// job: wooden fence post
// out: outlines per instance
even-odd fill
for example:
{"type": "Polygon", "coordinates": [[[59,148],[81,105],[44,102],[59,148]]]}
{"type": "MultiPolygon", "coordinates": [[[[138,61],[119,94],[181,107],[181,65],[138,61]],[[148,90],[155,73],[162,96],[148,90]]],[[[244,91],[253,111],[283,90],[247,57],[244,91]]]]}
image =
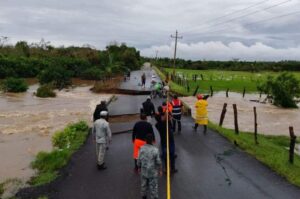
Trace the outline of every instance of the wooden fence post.
{"type": "Polygon", "coordinates": [[[224,103],[220,118],[219,125],[220,126],[224,125],[223,124],[223,123],[227,109],[226,110],[227,106],[227,103],[224,103]]]}
{"type": "Polygon", "coordinates": [[[203,74],[201,74],[201,78],[203,82],[204,79],[203,74]]]}
{"type": "Polygon", "coordinates": [[[245,96],[246,88],[244,86],[243,95],[243,99],[245,96]]]}
{"type": "Polygon", "coordinates": [[[237,108],[236,104],[233,104],[234,115],[234,119],[235,133],[238,134],[239,134],[238,121],[238,115],[237,108]]]}
{"type": "Polygon", "coordinates": [[[199,86],[197,86],[193,94],[193,96],[196,96],[197,92],[198,92],[199,86]]]}
{"type": "Polygon", "coordinates": [[[289,157],[289,161],[292,165],[294,162],[294,151],[296,140],[297,137],[295,136],[294,131],[292,126],[289,127],[290,138],[290,142],[289,157]]]}
{"type": "Polygon", "coordinates": [[[254,113],[254,134],[255,144],[260,144],[258,143],[257,134],[257,114],[256,107],[253,107],[254,113]]]}
{"type": "Polygon", "coordinates": [[[212,98],[213,94],[213,90],[212,86],[210,86],[211,96],[212,98]]]}
{"type": "Polygon", "coordinates": [[[228,98],[229,87],[226,91],[226,97],[228,98]]]}

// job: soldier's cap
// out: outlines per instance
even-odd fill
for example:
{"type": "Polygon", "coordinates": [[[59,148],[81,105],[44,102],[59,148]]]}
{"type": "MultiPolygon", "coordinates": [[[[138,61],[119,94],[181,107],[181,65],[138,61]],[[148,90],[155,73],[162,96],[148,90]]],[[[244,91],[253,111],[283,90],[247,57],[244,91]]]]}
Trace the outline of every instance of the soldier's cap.
{"type": "Polygon", "coordinates": [[[100,114],[100,116],[107,116],[108,114],[108,112],[106,111],[101,111],[100,114]]]}

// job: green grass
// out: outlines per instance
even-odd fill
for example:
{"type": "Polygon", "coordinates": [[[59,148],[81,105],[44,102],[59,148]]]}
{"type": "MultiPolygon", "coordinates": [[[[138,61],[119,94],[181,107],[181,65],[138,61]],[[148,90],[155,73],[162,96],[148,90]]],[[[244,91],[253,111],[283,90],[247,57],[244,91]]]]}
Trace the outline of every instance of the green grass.
{"type": "Polygon", "coordinates": [[[258,139],[259,144],[257,146],[254,141],[254,137],[253,133],[242,132],[241,131],[239,135],[235,134],[234,130],[226,129],[214,124],[209,123],[209,128],[214,129],[233,143],[236,142],[241,149],[252,155],[257,159],[269,167],[280,175],[286,178],[290,183],[300,186],[300,157],[297,155],[295,155],[294,164],[290,164],[288,161],[289,154],[288,150],[289,144],[289,138],[284,136],[267,136],[259,134],[258,139]]]}
{"type": "Polygon", "coordinates": [[[32,168],[37,170],[38,172],[37,176],[34,176],[30,181],[30,185],[37,186],[49,183],[58,177],[58,173],[59,169],[66,165],[74,152],[78,150],[85,141],[88,134],[88,125],[84,122],[80,122],[68,126],[62,131],[56,132],[52,138],[52,143],[54,147],[54,150],[50,152],[39,152],[32,164],[32,168]]]}
{"type": "MultiPolygon", "coordinates": [[[[276,76],[280,74],[279,72],[267,72],[267,71],[251,73],[251,72],[232,71],[210,70],[198,70],[180,69],[176,69],[176,74],[183,75],[189,80],[190,86],[190,91],[191,92],[187,93],[186,89],[178,85],[174,87],[174,91],[179,91],[181,94],[187,95],[191,95],[194,91],[198,84],[200,88],[198,92],[206,93],[210,91],[210,86],[212,86],[214,91],[225,91],[228,89],[235,92],[243,92],[244,88],[246,89],[246,92],[257,92],[257,84],[265,80],[268,75],[276,76]],[[196,81],[192,81],[192,74],[197,74],[199,80],[196,81]],[[181,93],[178,87],[184,90],[181,93]],[[204,80],[201,80],[201,73],[203,76],[204,80]]],[[[292,72],[296,77],[296,78],[300,79],[300,72],[292,72]]],[[[170,73],[174,72],[172,68],[165,68],[170,73]]]]}

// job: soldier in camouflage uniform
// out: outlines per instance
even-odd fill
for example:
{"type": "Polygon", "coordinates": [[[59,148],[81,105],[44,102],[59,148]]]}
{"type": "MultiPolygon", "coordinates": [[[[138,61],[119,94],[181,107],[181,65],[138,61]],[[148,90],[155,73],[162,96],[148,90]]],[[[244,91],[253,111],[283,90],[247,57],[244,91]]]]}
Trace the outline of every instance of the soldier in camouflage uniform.
{"type": "Polygon", "coordinates": [[[140,168],[141,174],[141,194],[143,199],[147,199],[147,190],[149,189],[151,199],[158,199],[158,175],[162,175],[161,161],[158,148],[152,145],[153,140],[153,136],[152,134],[148,134],[146,138],[146,143],[140,150],[138,159],[137,163],[139,168],[140,168]]]}

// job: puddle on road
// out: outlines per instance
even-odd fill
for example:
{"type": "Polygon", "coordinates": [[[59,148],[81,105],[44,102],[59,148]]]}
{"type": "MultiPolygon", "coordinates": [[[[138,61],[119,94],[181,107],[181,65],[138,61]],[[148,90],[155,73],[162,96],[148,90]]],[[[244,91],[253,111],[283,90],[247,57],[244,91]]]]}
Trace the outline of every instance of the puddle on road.
{"type": "MultiPolygon", "coordinates": [[[[258,124],[258,132],[268,135],[284,135],[289,136],[289,126],[293,126],[295,131],[296,135],[300,136],[300,124],[299,120],[300,116],[300,109],[285,109],[274,106],[271,104],[264,104],[251,101],[254,100],[263,100],[263,97],[259,99],[259,95],[255,94],[246,94],[245,98],[242,97],[242,94],[238,93],[229,93],[229,98],[226,98],[225,92],[220,92],[215,94],[212,98],[208,98],[208,104],[209,119],[214,123],[218,124],[223,106],[224,103],[227,103],[227,110],[223,125],[224,127],[232,129],[234,128],[233,111],[232,104],[237,104],[238,112],[238,121],[240,130],[244,131],[253,132],[254,130],[254,118],[253,107],[256,106],[257,108],[258,124]]],[[[192,113],[194,117],[194,104],[196,101],[196,97],[183,97],[182,100],[192,108],[192,113]]]]}

